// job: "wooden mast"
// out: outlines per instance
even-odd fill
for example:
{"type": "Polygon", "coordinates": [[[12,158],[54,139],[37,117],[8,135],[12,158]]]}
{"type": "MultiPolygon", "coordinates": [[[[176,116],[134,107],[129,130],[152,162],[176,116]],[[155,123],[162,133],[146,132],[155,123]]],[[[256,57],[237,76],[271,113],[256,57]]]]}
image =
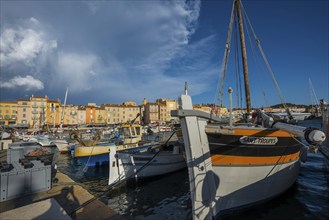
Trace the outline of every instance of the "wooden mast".
{"type": "Polygon", "coordinates": [[[237,10],[238,20],[240,36],[240,40],[242,53],[243,69],[244,75],[244,82],[245,92],[247,107],[247,113],[248,115],[251,111],[251,106],[250,93],[249,82],[248,69],[247,58],[246,47],[245,42],[243,25],[242,18],[240,2],[240,0],[235,0],[235,6],[237,10]]]}

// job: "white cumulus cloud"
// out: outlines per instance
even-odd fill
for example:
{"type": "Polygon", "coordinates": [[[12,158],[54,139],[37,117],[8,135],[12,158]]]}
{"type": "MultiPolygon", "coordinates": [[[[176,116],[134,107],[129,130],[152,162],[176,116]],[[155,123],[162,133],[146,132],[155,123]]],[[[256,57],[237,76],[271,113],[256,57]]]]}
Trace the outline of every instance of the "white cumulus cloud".
{"type": "Polygon", "coordinates": [[[11,79],[7,82],[1,83],[0,86],[2,88],[12,88],[19,89],[23,88],[27,91],[36,90],[40,90],[44,89],[44,85],[42,81],[39,80],[34,78],[33,76],[28,75],[24,77],[20,76],[17,76],[11,79]]]}
{"type": "Polygon", "coordinates": [[[20,26],[15,27],[5,28],[1,33],[0,40],[0,44],[1,50],[0,54],[1,64],[2,67],[10,66],[14,66],[17,62],[21,62],[27,66],[31,67],[35,66],[37,58],[42,56],[49,51],[53,49],[57,48],[57,41],[52,39],[48,39],[47,35],[43,30],[38,20],[33,17],[23,22],[20,26]]]}

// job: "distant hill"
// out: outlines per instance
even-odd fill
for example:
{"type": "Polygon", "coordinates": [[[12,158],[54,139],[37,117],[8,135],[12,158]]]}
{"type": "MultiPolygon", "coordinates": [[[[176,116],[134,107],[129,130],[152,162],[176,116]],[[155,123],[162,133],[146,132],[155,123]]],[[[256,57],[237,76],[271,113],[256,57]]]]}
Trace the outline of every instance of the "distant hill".
{"type": "MultiPolygon", "coordinates": [[[[289,108],[295,107],[298,108],[309,108],[312,106],[310,105],[299,105],[291,103],[286,103],[286,106],[289,108]]],[[[269,106],[272,108],[284,108],[283,104],[278,104],[276,105],[269,106]]]]}

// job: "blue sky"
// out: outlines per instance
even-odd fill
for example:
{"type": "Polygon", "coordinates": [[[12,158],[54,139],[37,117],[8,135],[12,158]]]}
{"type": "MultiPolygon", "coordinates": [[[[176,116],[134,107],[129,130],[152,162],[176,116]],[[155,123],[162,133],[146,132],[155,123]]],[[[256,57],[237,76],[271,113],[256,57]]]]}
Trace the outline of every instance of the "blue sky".
{"type": "MultiPolygon", "coordinates": [[[[225,47],[232,1],[129,1],[1,1],[0,32],[1,101],[7,101],[30,97],[30,95],[46,95],[51,99],[59,99],[64,102],[65,88],[69,87],[68,104],[85,105],[89,102],[104,103],[121,103],[132,99],[140,105],[144,97],[153,103],[158,97],[176,99],[183,92],[185,80],[189,85],[189,91],[194,103],[218,103],[216,91],[225,47]]],[[[272,68],[286,102],[301,104],[312,104],[313,100],[309,86],[310,78],[318,98],[329,99],[328,84],[328,50],[329,8],[327,0],[298,0],[276,1],[244,0],[243,4],[272,68]]],[[[280,103],[279,97],[264,64],[255,65],[254,57],[260,56],[248,52],[252,105],[258,107],[280,103]]],[[[228,105],[227,87],[232,86],[236,95],[236,75],[233,45],[232,43],[224,91],[223,104],[228,105]]]]}

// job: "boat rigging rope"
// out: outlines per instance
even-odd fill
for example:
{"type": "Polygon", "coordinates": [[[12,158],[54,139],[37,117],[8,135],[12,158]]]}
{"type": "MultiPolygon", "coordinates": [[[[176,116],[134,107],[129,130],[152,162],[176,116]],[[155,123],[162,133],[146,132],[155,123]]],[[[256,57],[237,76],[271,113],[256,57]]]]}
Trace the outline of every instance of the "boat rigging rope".
{"type": "Polygon", "coordinates": [[[219,91],[219,98],[218,96],[220,106],[222,106],[222,100],[224,88],[224,83],[226,75],[228,60],[230,51],[230,47],[232,34],[232,30],[234,19],[234,15],[235,9],[234,5],[235,3],[233,1],[233,6],[232,8],[231,15],[228,32],[225,48],[224,55],[221,68],[220,71],[220,78],[219,76],[217,87],[215,96],[217,96],[217,95],[219,91]]]}
{"type": "MultiPolygon", "coordinates": [[[[260,71],[258,67],[259,66],[263,67],[262,66],[260,63],[261,62],[256,62],[260,59],[257,59],[257,55],[253,46],[252,42],[251,37],[248,26],[246,22],[246,19],[243,19],[245,28],[246,26],[246,31],[251,48],[251,52],[253,56],[253,58],[255,65],[256,68],[255,71],[258,78],[259,82],[262,82],[260,71]]],[[[262,93],[264,97],[265,105],[268,106],[269,106],[269,103],[267,99],[263,85],[263,83],[259,83],[261,87],[262,93]]]]}
{"type": "Polygon", "coordinates": [[[248,23],[251,29],[257,45],[263,58],[269,72],[271,76],[280,99],[283,106],[287,109],[286,102],[285,104],[284,98],[281,91],[279,86],[275,78],[274,74],[270,65],[264,52],[260,43],[260,41],[257,36],[255,32],[247,14],[241,2],[241,6],[243,13],[244,13],[248,23]]]}

